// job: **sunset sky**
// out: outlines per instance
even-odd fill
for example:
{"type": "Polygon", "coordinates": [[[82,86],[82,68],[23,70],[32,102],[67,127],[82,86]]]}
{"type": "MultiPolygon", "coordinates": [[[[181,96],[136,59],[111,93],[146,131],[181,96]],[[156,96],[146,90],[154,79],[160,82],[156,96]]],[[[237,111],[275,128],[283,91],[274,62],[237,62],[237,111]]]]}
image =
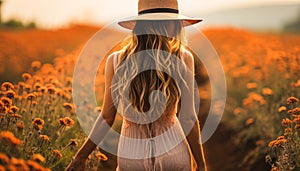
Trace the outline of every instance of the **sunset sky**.
{"type": "MultiPolygon", "coordinates": [[[[3,0],[2,17],[4,21],[13,18],[17,18],[25,22],[35,21],[40,26],[46,28],[53,28],[63,26],[71,22],[81,22],[99,24],[107,24],[125,17],[136,15],[137,7],[137,0],[63,0],[3,0]]],[[[243,7],[249,7],[254,6],[267,5],[299,3],[299,0],[222,0],[179,0],[180,10],[181,13],[192,17],[201,17],[201,14],[210,13],[226,9],[235,9],[243,7]]]]}

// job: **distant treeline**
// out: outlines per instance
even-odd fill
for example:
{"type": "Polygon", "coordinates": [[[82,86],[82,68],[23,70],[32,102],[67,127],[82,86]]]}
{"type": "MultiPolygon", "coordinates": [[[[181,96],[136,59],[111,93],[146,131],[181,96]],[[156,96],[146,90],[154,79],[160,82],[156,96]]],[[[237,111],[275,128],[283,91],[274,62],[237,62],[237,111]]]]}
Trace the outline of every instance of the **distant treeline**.
{"type": "Polygon", "coordinates": [[[27,24],[22,23],[21,21],[14,19],[10,19],[12,20],[9,20],[5,22],[0,23],[0,28],[18,29],[34,29],[36,28],[36,24],[33,22],[31,22],[27,24]]]}
{"type": "Polygon", "coordinates": [[[296,33],[300,34],[300,11],[299,14],[297,18],[295,18],[297,19],[293,21],[288,23],[283,27],[283,31],[286,32],[292,33],[296,33]]]}

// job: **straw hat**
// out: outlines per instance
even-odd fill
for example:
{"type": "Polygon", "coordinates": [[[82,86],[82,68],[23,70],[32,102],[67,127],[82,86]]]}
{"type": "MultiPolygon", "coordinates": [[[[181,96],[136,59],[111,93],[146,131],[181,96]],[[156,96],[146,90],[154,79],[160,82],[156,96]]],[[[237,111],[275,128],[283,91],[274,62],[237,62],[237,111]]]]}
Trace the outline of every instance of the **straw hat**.
{"type": "Polygon", "coordinates": [[[131,30],[134,28],[136,21],[141,20],[182,20],[183,22],[183,26],[187,26],[195,24],[202,21],[202,19],[200,18],[190,18],[186,16],[179,14],[178,5],[178,1],[176,0],[139,0],[138,5],[138,16],[128,18],[117,23],[123,27],[131,30]]]}

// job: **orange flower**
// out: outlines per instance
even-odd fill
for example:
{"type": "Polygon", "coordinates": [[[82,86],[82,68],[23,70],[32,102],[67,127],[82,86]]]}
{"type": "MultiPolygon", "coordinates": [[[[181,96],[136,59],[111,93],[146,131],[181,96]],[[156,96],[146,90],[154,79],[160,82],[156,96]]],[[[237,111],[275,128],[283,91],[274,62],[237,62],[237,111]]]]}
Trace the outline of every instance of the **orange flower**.
{"type": "Polygon", "coordinates": [[[39,118],[35,118],[33,121],[34,127],[36,130],[42,130],[43,128],[44,120],[43,120],[39,118]]]}
{"type": "Polygon", "coordinates": [[[78,146],[78,144],[75,139],[71,139],[69,145],[70,146],[78,146]]]}
{"type": "Polygon", "coordinates": [[[15,137],[13,133],[9,131],[2,131],[0,134],[0,140],[3,140],[9,143],[10,145],[15,146],[21,145],[22,141],[15,137]]]}
{"type": "Polygon", "coordinates": [[[23,117],[19,114],[17,114],[13,113],[12,115],[11,113],[11,116],[17,119],[19,119],[23,117]]]}
{"type": "Polygon", "coordinates": [[[31,93],[29,94],[28,94],[26,98],[28,98],[26,99],[31,101],[37,96],[35,94],[31,93]]]}
{"type": "Polygon", "coordinates": [[[276,167],[272,167],[271,171],[280,171],[280,169],[276,167]]]}
{"type": "Polygon", "coordinates": [[[292,132],[292,128],[285,128],[284,131],[285,134],[291,133],[292,132]]]}
{"type": "Polygon", "coordinates": [[[272,141],[267,145],[270,147],[274,147],[277,140],[274,140],[272,141]]]}
{"type": "Polygon", "coordinates": [[[6,97],[1,97],[1,100],[4,105],[8,108],[12,105],[12,100],[6,97]]]}
{"type": "Polygon", "coordinates": [[[287,119],[283,119],[281,123],[282,126],[287,127],[291,126],[292,122],[290,119],[286,118],[287,119]]]}
{"type": "Polygon", "coordinates": [[[39,61],[33,61],[31,64],[31,68],[36,71],[37,70],[41,67],[41,62],[39,61]]]}
{"type": "Polygon", "coordinates": [[[294,97],[289,97],[287,100],[287,104],[297,103],[299,100],[298,98],[294,97]]]}
{"type": "Polygon", "coordinates": [[[45,87],[39,87],[41,88],[37,89],[43,93],[45,93],[49,90],[45,87]]]}
{"type": "Polygon", "coordinates": [[[286,106],[281,106],[278,110],[279,113],[283,111],[286,111],[287,107],[286,109],[286,106]]]}
{"type": "Polygon", "coordinates": [[[27,73],[24,73],[23,72],[22,77],[25,82],[31,78],[32,78],[31,74],[27,73]]]}
{"type": "Polygon", "coordinates": [[[10,164],[15,165],[13,166],[17,166],[17,170],[21,170],[21,169],[25,171],[29,171],[30,170],[26,163],[23,159],[18,159],[14,157],[13,156],[10,160],[10,164]]]}
{"type": "Polygon", "coordinates": [[[49,141],[49,137],[46,135],[39,135],[39,138],[44,141],[49,141]]]}
{"type": "Polygon", "coordinates": [[[297,117],[293,119],[293,122],[296,124],[300,124],[300,116],[297,116],[297,117]]]}
{"type": "Polygon", "coordinates": [[[33,87],[35,90],[41,90],[39,89],[43,86],[38,82],[36,82],[33,87]]]}
{"type": "Polygon", "coordinates": [[[296,81],[298,82],[292,83],[293,88],[294,87],[300,87],[300,80],[296,81]]]}
{"type": "Polygon", "coordinates": [[[63,126],[69,126],[69,127],[73,125],[74,123],[74,122],[71,118],[67,117],[63,118],[61,118],[59,119],[59,123],[63,126]]]}
{"type": "Polygon", "coordinates": [[[100,152],[96,154],[97,159],[101,161],[107,161],[108,159],[108,157],[104,154],[100,152]]]}
{"type": "Polygon", "coordinates": [[[250,119],[247,119],[245,123],[246,125],[247,126],[248,126],[254,123],[255,120],[252,118],[248,118],[250,119]]]}
{"type": "Polygon", "coordinates": [[[27,164],[31,169],[29,170],[36,170],[43,171],[48,170],[36,162],[32,160],[28,160],[27,163],[27,164]]]}
{"type": "Polygon", "coordinates": [[[9,162],[9,158],[7,157],[8,156],[2,153],[0,153],[0,163],[3,163],[8,164],[9,162]]]}
{"type": "Polygon", "coordinates": [[[63,106],[66,110],[72,111],[74,109],[73,104],[69,103],[64,103],[63,106]]]}
{"type": "Polygon", "coordinates": [[[235,116],[239,115],[242,111],[242,109],[238,107],[239,108],[235,108],[233,112],[233,113],[235,116]]]}
{"type": "Polygon", "coordinates": [[[24,129],[24,124],[21,120],[21,122],[18,122],[16,125],[19,131],[20,130],[24,129]]]}
{"type": "Polygon", "coordinates": [[[300,108],[294,108],[292,111],[293,114],[295,115],[299,115],[300,113],[300,108]]]}
{"type": "Polygon", "coordinates": [[[8,82],[4,82],[3,84],[2,82],[1,89],[2,90],[6,90],[4,91],[13,90],[14,89],[14,85],[12,83],[8,82]]]}
{"type": "Polygon", "coordinates": [[[273,90],[269,88],[263,88],[262,90],[262,94],[265,95],[273,95],[273,90]]]}
{"type": "Polygon", "coordinates": [[[16,106],[11,106],[10,109],[11,112],[14,113],[18,112],[19,110],[20,109],[16,106]]]}
{"type": "Polygon", "coordinates": [[[11,99],[15,98],[16,97],[16,93],[12,90],[8,90],[6,93],[6,97],[10,98],[11,99]]]}
{"type": "Polygon", "coordinates": [[[56,88],[52,86],[53,87],[48,87],[48,90],[49,94],[55,94],[57,90],[56,89],[56,88]]]}
{"type": "Polygon", "coordinates": [[[253,89],[257,88],[257,84],[252,82],[246,84],[247,89],[253,89]]]}
{"type": "Polygon", "coordinates": [[[32,160],[36,161],[40,163],[42,163],[46,160],[45,159],[41,154],[35,154],[32,156],[32,160]]]}
{"type": "Polygon", "coordinates": [[[53,150],[52,152],[57,158],[61,158],[62,156],[62,155],[59,150],[53,150]]]}

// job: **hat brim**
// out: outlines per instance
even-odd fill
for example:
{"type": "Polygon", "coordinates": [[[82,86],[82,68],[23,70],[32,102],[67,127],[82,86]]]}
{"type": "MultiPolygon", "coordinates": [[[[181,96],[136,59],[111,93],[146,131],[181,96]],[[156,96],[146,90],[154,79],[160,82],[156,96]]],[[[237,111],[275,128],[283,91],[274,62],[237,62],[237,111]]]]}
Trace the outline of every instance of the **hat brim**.
{"type": "Polygon", "coordinates": [[[135,26],[136,21],[149,21],[154,20],[152,21],[174,20],[174,21],[178,20],[182,21],[184,27],[192,25],[200,22],[204,20],[201,18],[191,18],[180,14],[168,13],[147,13],[149,14],[145,14],[134,17],[127,18],[123,20],[118,22],[119,25],[127,29],[133,30],[135,26]]]}

